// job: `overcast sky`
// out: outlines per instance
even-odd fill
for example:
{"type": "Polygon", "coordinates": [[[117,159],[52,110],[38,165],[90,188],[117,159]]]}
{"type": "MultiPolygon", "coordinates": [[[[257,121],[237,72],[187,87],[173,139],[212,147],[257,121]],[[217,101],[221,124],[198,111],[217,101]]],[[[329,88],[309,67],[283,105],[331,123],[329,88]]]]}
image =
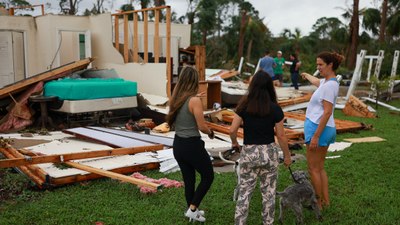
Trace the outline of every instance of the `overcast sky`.
{"type": "MultiPolygon", "coordinates": [[[[264,22],[270,30],[275,36],[279,35],[286,27],[292,31],[296,28],[300,28],[303,36],[308,34],[312,29],[312,26],[318,18],[325,17],[337,17],[344,22],[345,22],[341,16],[343,10],[337,7],[346,8],[352,6],[352,0],[280,0],[249,0],[252,4],[259,12],[261,18],[264,18],[264,22]]],[[[171,6],[172,11],[175,11],[179,16],[185,14],[188,6],[188,0],[166,0],[166,4],[171,6]]],[[[360,0],[360,8],[367,7],[377,7],[381,1],[376,0],[360,0]]],[[[129,2],[129,0],[114,0],[112,4],[113,8],[111,10],[111,5],[106,6],[110,11],[114,12],[120,8],[120,6],[129,2]]],[[[28,0],[32,4],[40,4],[48,2],[51,2],[51,8],[59,10],[59,8],[55,0],[50,1],[28,0]]],[[[94,1],[88,0],[83,0],[79,6],[80,11],[86,8],[92,8],[94,1]]]]}

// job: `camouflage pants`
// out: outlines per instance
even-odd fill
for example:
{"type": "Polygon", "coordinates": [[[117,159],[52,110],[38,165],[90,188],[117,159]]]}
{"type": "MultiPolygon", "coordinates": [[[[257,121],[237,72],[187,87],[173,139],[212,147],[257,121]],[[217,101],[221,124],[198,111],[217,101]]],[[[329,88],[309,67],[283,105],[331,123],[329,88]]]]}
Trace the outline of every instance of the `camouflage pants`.
{"type": "Polygon", "coordinates": [[[262,201],[263,207],[262,212],[263,224],[273,224],[274,220],[275,202],[275,196],[277,176],[278,160],[278,152],[280,149],[279,145],[274,143],[266,145],[245,145],[241,151],[239,163],[240,163],[240,184],[238,201],[237,201],[235,213],[235,224],[246,224],[251,196],[256,185],[258,176],[260,179],[260,186],[262,197],[262,201]]]}

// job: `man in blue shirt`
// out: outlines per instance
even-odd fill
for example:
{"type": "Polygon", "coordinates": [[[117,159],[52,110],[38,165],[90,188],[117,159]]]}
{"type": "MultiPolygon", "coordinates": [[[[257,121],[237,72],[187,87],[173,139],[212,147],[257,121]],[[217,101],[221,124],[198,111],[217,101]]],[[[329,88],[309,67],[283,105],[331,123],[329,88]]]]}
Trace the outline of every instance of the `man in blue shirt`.
{"type": "Polygon", "coordinates": [[[274,69],[272,68],[276,67],[276,63],[272,57],[270,55],[269,49],[265,51],[265,55],[262,59],[261,57],[259,68],[264,71],[268,73],[274,81],[275,78],[274,69]]]}

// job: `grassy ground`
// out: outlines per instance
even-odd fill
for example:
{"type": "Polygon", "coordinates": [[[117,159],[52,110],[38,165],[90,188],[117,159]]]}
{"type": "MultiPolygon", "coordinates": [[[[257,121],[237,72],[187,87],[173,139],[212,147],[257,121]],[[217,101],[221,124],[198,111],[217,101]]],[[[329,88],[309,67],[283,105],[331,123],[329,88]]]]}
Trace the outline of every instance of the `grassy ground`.
{"type": "MultiPolygon", "coordinates": [[[[165,189],[161,192],[150,195],[141,194],[135,186],[108,179],[104,179],[70,185],[48,191],[39,191],[29,188],[30,184],[24,176],[11,172],[11,169],[0,169],[0,224],[31,224],[94,224],[99,221],[108,224],[187,224],[187,220],[183,216],[185,205],[182,188],[176,189],[165,189]]],[[[374,125],[372,130],[338,135],[337,141],[352,137],[359,137],[378,136],[386,139],[386,142],[354,144],[344,151],[328,154],[341,156],[340,158],[327,159],[326,166],[330,180],[331,207],[323,211],[324,222],[318,222],[311,211],[304,210],[306,224],[400,224],[400,176],[399,139],[400,115],[391,113],[381,106],[378,111],[380,118],[376,119],[369,119],[344,116],[339,110],[334,113],[336,118],[358,121],[374,125]]],[[[206,210],[207,224],[233,224],[234,209],[235,204],[232,200],[232,191],[235,185],[235,177],[233,173],[216,174],[212,188],[202,203],[201,208],[206,210]]],[[[253,196],[248,220],[248,224],[261,224],[261,197],[258,189],[253,196]]],[[[278,190],[282,190],[292,182],[288,170],[281,166],[279,172],[278,190]]],[[[179,172],[166,175],[153,171],[149,171],[144,174],[154,178],[167,177],[173,179],[182,180],[179,172]]],[[[307,169],[304,161],[293,164],[292,169],[307,169]]],[[[294,215],[289,212],[284,224],[294,224],[294,215]]],[[[395,101],[390,104],[400,107],[400,101],[395,101]]],[[[304,154],[304,149],[298,152],[304,154]]]]}

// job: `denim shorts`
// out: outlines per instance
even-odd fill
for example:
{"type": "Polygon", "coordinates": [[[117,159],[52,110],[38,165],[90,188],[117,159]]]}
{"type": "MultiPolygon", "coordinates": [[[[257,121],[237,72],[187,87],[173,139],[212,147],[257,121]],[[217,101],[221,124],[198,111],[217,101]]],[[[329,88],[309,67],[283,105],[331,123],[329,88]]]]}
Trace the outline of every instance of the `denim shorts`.
{"type": "MultiPolygon", "coordinates": [[[[336,136],[336,129],[337,128],[333,127],[326,126],[320,136],[318,145],[321,146],[328,146],[331,144],[335,142],[336,136]]],[[[317,130],[318,124],[314,123],[310,120],[307,117],[304,126],[305,144],[309,144],[316,130],[317,130]]]]}

